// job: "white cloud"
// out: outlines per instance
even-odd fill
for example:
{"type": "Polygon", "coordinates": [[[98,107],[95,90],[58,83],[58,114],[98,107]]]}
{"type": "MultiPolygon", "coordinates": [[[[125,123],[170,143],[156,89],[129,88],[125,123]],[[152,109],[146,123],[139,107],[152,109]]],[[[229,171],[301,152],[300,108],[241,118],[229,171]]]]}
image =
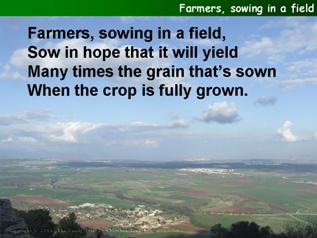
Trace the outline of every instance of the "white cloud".
{"type": "Polygon", "coordinates": [[[283,124],[277,131],[278,134],[282,140],[289,142],[294,142],[302,140],[292,132],[292,128],[293,124],[292,122],[287,120],[283,124]]]}
{"type": "Polygon", "coordinates": [[[302,86],[308,86],[317,85],[317,59],[315,58],[308,58],[308,59],[292,61],[293,62],[288,63],[287,68],[288,73],[287,74],[288,79],[285,79],[277,81],[277,84],[284,89],[291,89],[302,86]]]}
{"type": "Polygon", "coordinates": [[[15,140],[11,137],[9,137],[2,139],[1,142],[4,143],[10,143],[14,141],[15,140]]]}
{"type": "Polygon", "coordinates": [[[36,139],[32,137],[22,136],[21,137],[17,136],[18,137],[8,137],[1,140],[2,143],[29,143],[33,144],[37,143],[37,140],[36,139]]]}
{"type": "Polygon", "coordinates": [[[306,76],[304,77],[309,76],[316,75],[317,73],[317,58],[308,58],[306,59],[293,61],[288,64],[287,69],[290,72],[297,75],[306,76]]]}
{"type": "Polygon", "coordinates": [[[0,142],[5,143],[21,143],[24,139],[25,142],[38,141],[46,145],[59,145],[60,143],[83,144],[90,144],[96,146],[109,146],[128,145],[141,145],[149,147],[157,147],[159,144],[159,140],[151,138],[158,136],[166,130],[174,130],[183,129],[188,127],[187,123],[181,118],[175,119],[169,123],[163,124],[148,123],[140,121],[119,125],[111,125],[103,123],[93,123],[77,121],[59,122],[49,122],[38,124],[30,124],[33,126],[24,126],[23,123],[29,123],[33,120],[37,121],[46,119],[45,114],[35,113],[37,112],[30,112],[9,116],[11,117],[5,116],[0,117],[0,122],[4,125],[15,125],[15,127],[5,127],[1,130],[0,137],[0,142]]]}
{"type": "Polygon", "coordinates": [[[85,134],[90,131],[95,130],[99,125],[91,123],[73,122],[69,122],[65,123],[58,123],[55,125],[51,126],[47,128],[50,132],[48,138],[52,141],[60,141],[73,143],[78,142],[78,137],[85,134]]]}
{"type": "Polygon", "coordinates": [[[47,121],[52,119],[56,117],[49,112],[50,111],[44,110],[36,110],[34,111],[29,111],[15,114],[9,115],[0,115],[0,126],[5,126],[12,125],[29,123],[33,121],[47,121]]]}
{"type": "Polygon", "coordinates": [[[170,129],[177,129],[186,128],[189,126],[188,125],[185,120],[181,118],[178,118],[167,124],[162,124],[148,123],[140,121],[131,122],[130,124],[124,125],[120,125],[116,126],[117,129],[121,131],[127,132],[127,131],[131,132],[135,132],[142,131],[140,132],[148,131],[152,131],[170,129]]]}
{"type": "Polygon", "coordinates": [[[227,103],[225,100],[224,102],[220,102],[209,105],[206,111],[201,115],[197,117],[197,121],[198,120],[205,122],[210,122],[212,121],[223,124],[228,123],[232,123],[236,122],[240,120],[240,117],[237,111],[236,104],[234,103],[227,103]]]}
{"type": "Polygon", "coordinates": [[[263,37],[257,40],[246,41],[244,46],[240,49],[241,54],[244,54],[250,57],[253,57],[261,55],[264,51],[267,53],[273,54],[274,52],[273,42],[271,38],[267,37],[263,37]]]}
{"type": "Polygon", "coordinates": [[[103,144],[107,146],[119,146],[121,145],[137,147],[148,147],[153,148],[159,146],[159,140],[146,137],[156,135],[160,131],[186,127],[182,124],[180,125],[172,123],[164,125],[156,124],[150,124],[143,122],[135,122],[125,125],[113,125],[89,123],[82,122],[76,121],[78,122],[68,122],[62,123],[60,122],[40,129],[41,132],[49,141],[54,142],[81,143],[88,143],[103,144]]]}
{"type": "Polygon", "coordinates": [[[0,79],[9,79],[18,80],[25,79],[25,77],[18,72],[17,71],[13,71],[11,66],[8,64],[3,67],[1,67],[0,72],[0,79]]]}
{"type": "Polygon", "coordinates": [[[272,36],[263,36],[263,33],[261,36],[245,41],[244,45],[241,47],[240,54],[249,57],[256,57],[260,59],[266,58],[269,63],[280,64],[279,76],[279,80],[274,80],[273,83],[278,86],[284,89],[293,89],[302,86],[306,86],[317,85],[317,58],[309,58],[317,51],[317,22],[315,19],[307,18],[297,18],[291,17],[267,23],[262,29],[268,29],[277,32],[272,36]]]}
{"type": "Polygon", "coordinates": [[[182,118],[176,118],[174,122],[171,123],[170,127],[173,128],[187,128],[188,126],[187,122],[182,118]]]}
{"type": "Polygon", "coordinates": [[[311,78],[300,78],[296,79],[282,80],[278,82],[278,85],[283,88],[288,90],[291,89],[302,86],[317,85],[317,78],[315,77],[311,78]]]}
{"type": "Polygon", "coordinates": [[[140,139],[128,140],[124,142],[124,145],[128,147],[133,147],[150,148],[155,148],[159,147],[160,144],[158,140],[154,139],[150,139],[146,138],[148,139],[140,139]]]}
{"type": "Polygon", "coordinates": [[[158,140],[150,139],[145,139],[144,144],[147,146],[151,146],[155,147],[159,146],[159,141],[158,140]]]}
{"type": "Polygon", "coordinates": [[[258,98],[257,98],[255,102],[255,104],[257,104],[263,106],[272,106],[276,104],[277,100],[277,98],[273,96],[263,96],[258,98]]]}
{"type": "Polygon", "coordinates": [[[251,57],[256,57],[263,56],[268,58],[268,60],[273,62],[280,61],[285,58],[286,58],[288,54],[294,54],[292,53],[300,54],[306,52],[311,52],[317,49],[317,22],[309,18],[285,18],[277,24],[273,24],[280,29],[279,33],[272,37],[266,36],[260,36],[262,37],[246,41],[240,52],[245,55],[251,57]]]}

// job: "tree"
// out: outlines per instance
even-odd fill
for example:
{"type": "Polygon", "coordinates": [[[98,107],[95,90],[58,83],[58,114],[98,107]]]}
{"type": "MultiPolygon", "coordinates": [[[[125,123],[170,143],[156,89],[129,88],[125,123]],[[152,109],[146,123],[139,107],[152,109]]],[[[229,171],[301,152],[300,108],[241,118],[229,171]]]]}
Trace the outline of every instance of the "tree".
{"type": "Polygon", "coordinates": [[[74,213],[70,213],[68,216],[61,219],[58,224],[58,228],[59,232],[54,236],[57,238],[80,238],[85,236],[86,235],[86,231],[77,223],[76,219],[77,219],[75,214],[74,213]]]}
{"type": "Polygon", "coordinates": [[[288,226],[285,233],[287,238],[316,238],[317,236],[317,224],[303,223],[299,223],[292,226],[288,226]]]}
{"type": "Polygon", "coordinates": [[[104,235],[102,231],[100,230],[96,230],[95,233],[96,238],[103,238],[103,234],[104,235]]]}
{"type": "Polygon", "coordinates": [[[212,227],[211,226],[210,233],[210,237],[213,238],[226,238],[228,234],[228,232],[226,228],[222,227],[222,225],[221,224],[217,224],[212,227]]]}
{"type": "Polygon", "coordinates": [[[98,238],[114,238],[116,237],[109,235],[111,234],[105,233],[101,230],[97,229],[96,231],[95,229],[93,236],[91,237],[98,238]]]}
{"type": "Polygon", "coordinates": [[[271,228],[272,227],[266,226],[265,227],[261,227],[260,234],[261,232],[261,237],[264,238],[269,238],[274,237],[274,233],[271,228]]]}
{"type": "Polygon", "coordinates": [[[260,238],[260,234],[259,225],[255,224],[257,223],[251,222],[251,223],[247,221],[240,221],[242,222],[238,222],[231,225],[230,232],[230,237],[235,238],[256,238],[254,237],[260,238]]]}
{"type": "Polygon", "coordinates": [[[36,210],[22,211],[16,211],[18,217],[23,218],[28,227],[31,236],[35,238],[52,238],[55,231],[56,226],[52,219],[48,210],[44,209],[34,209],[36,210]]]}
{"type": "Polygon", "coordinates": [[[240,222],[233,223],[229,229],[225,228],[220,224],[218,224],[214,226],[210,229],[210,237],[213,238],[287,238],[289,237],[275,235],[274,233],[269,226],[262,227],[257,224],[258,223],[245,221],[240,221],[240,222]]]}

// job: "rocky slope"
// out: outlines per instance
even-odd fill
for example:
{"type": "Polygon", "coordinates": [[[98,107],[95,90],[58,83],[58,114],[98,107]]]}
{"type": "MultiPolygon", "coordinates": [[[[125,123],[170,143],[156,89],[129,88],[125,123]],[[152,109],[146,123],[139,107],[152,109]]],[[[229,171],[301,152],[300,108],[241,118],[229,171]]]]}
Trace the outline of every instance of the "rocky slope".
{"type": "Polygon", "coordinates": [[[3,238],[32,238],[29,234],[27,227],[23,219],[17,217],[13,209],[9,200],[5,199],[0,199],[0,237],[3,238]]]}

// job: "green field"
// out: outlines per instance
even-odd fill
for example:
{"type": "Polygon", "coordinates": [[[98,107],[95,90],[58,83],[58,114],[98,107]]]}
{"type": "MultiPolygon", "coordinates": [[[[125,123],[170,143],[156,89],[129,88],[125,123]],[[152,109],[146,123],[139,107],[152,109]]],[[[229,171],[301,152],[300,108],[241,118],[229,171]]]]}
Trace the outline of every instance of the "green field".
{"type": "MultiPolygon", "coordinates": [[[[62,200],[68,205],[79,205],[84,203],[107,204],[120,208],[133,208],[140,204],[148,207],[157,208],[172,216],[184,216],[188,218],[190,228],[184,232],[203,228],[207,229],[218,222],[228,227],[233,222],[243,220],[255,221],[259,224],[271,226],[275,231],[280,231],[287,225],[297,222],[317,222],[317,185],[298,183],[292,181],[317,181],[317,175],[313,173],[261,172],[254,170],[239,170],[240,174],[212,175],[184,172],[174,169],[144,169],[122,168],[68,168],[56,166],[56,162],[26,161],[13,161],[0,164],[0,196],[11,198],[14,206],[20,209],[36,208],[42,205],[53,206],[55,204],[46,203],[45,198],[62,200]],[[39,196],[45,199],[35,202],[15,198],[20,195],[39,196]]],[[[145,237],[179,237],[181,230],[172,228],[167,230],[160,230],[155,233],[141,235],[145,237]]]]}

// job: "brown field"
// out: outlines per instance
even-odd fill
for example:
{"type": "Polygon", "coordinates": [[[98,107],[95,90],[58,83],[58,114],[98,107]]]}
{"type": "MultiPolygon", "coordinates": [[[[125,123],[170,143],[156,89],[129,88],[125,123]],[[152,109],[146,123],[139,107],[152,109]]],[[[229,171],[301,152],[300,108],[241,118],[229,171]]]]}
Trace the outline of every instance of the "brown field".
{"type": "Polygon", "coordinates": [[[10,200],[14,202],[22,202],[39,205],[44,205],[56,207],[66,207],[67,205],[68,204],[64,201],[58,199],[48,198],[50,197],[38,196],[19,195],[17,195],[15,196],[9,197],[10,200]]]}
{"type": "Polygon", "coordinates": [[[107,221],[101,218],[95,218],[97,219],[92,219],[85,221],[81,222],[81,225],[86,228],[95,229],[106,230],[108,227],[109,226],[107,221]]]}

